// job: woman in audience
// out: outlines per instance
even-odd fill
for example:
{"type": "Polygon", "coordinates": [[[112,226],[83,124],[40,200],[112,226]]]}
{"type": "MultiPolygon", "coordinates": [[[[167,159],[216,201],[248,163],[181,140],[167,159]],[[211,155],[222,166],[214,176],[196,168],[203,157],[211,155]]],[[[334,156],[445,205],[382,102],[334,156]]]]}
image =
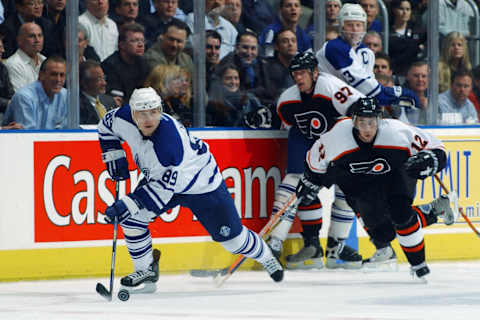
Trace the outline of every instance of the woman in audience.
{"type": "Polygon", "coordinates": [[[187,70],[177,65],[170,65],[160,64],[151,71],[145,82],[145,86],[154,88],[162,98],[164,112],[172,116],[182,123],[184,126],[189,127],[192,125],[193,117],[191,106],[191,85],[190,76],[187,70]]]}
{"type": "Polygon", "coordinates": [[[451,75],[458,70],[467,70],[471,71],[472,67],[469,56],[467,42],[464,36],[458,32],[452,32],[447,35],[443,41],[440,56],[440,60],[438,69],[439,79],[439,93],[442,93],[450,88],[451,79],[451,75]]]}
{"type": "Polygon", "coordinates": [[[392,0],[390,8],[391,12],[390,15],[391,19],[389,49],[389,55],[391,59],[393,72],[398,76],[405,76],[411,63],[423,59],[426,54],[425,46],[426,38],[425,30],[423,30],[412,21],[412,4],[410,0],[392,0]]]}
{"type": "Polygon", "coordinates": [[[253,94],[240,89],[240,80],[238,68],[232,64],[227,64],[219,71],[220,79],[214,82],[209,93],[209,102],[207,108],[207,125],[230,127],[248,127],[248,115],[263,107],[260,102],[253,94]]]}

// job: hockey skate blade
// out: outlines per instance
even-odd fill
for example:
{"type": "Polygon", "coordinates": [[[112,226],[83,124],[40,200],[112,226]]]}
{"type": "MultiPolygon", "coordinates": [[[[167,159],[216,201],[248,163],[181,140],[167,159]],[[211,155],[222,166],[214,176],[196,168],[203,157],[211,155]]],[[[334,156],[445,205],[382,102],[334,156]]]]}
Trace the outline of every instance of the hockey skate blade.
{"type": "Polygon", "coordinates": [[[228,269],[229,268],[226,268],[222,269],[211,270],[199,269],[193,269],[189,272],[191,276],[196,277],[204,278],[207,277],[215,277],[218,275],[225,275],[228,269]]]}
{"type": "Polygon", "coordinates": [[[112,301],[112,296],[111,292],[108,291],[103,284],[99,283],[97,283],[96,288],[96,292],[105,298],[106,300],[111,301],[112,301]]]}
{"type": "Polygon", "coordinates": [[[296,262],[286,262],[286,269],[291,270],[306,270],[317,269],[319,270],[324,268],[322,258],[318,258],[316,259],[309,259],[304,261],[296,262]]]}
{"type": "Polygon", "coordinates": [[[390,261],[378,262],[364,262],[362,265],[362,271],[367,272],[397,272],[399,271],[399,267],[397,261],[398,260],[388,260],[390,261]]]}
{"type": "Polygon", "coordinates": [[[150,282],[145,282],[142,287],[135,287],[121,286],[119,292],[122,291],[127,291],[129,295],[142,294],[148,294],[155,293],[157,288],[156,283],[150,282]]]}

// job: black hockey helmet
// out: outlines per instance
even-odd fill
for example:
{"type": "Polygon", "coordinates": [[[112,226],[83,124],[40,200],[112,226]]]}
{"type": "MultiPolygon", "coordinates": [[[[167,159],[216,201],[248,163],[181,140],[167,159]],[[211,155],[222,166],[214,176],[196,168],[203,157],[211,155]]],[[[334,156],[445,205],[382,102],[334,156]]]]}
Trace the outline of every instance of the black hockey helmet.
{"type": "Polygon", "coordinates": [[[318,65],[318,61],[313,52],[309,51],[305,51],[303,52],[297,53],[292,59],[290,63],[289,68],[290,73],[291,73],[298,70],[308,69],[313,71],[317,66],[318,65]]]}
{"type": "Polygon", "coordinates": [[[376,99],[375,98],[365,97],[366,98],[361,98],[351,105],[350,110],[351,115],[352,117],[356,116],[369,117],[377,117],[381,115],[382,113],[382,107],[378,104],[376,99]]]}

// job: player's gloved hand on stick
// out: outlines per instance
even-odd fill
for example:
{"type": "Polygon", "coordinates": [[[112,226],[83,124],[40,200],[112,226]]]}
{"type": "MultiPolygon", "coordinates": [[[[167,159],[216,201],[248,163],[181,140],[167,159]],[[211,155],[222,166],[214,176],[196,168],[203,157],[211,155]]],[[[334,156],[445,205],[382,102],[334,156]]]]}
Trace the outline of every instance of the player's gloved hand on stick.
{"type": "Polygon", "coordinates": [[[306,205],[310,204],[311,203],[318,197],[318,194],[322,186],[317,185],[312,182],[304,175],[300,178],[300,179],[296,188],[296,194],[297,198],[298,198],[302,197],[303,199],[302,203],[306,205]]]}
{"type": "Polygon", "coordinates": [[[246,124],[251,128],[255,129],[260,128],[271,128],[272,122],[272,115],[271,110],[264,106],[256,110],[252,111],[245,115],[244,119],[246,124]]]}
{"type": "Polygon", "coordinates": [[[428,150],[424,150],[408,158],[404,165],[405,170],[410,177],[418,179],[425,179],[426,177],[434,175],[437,171],[438,167],[438,161],[437,157],[433,151],[428,150]]]}
{"type": "Polygon", "coordinates": [[[128,164],[125,152],[122,148],[121,150],[116,149],[114,150],[110,150],[106,152],[102,153],[102,160],[106,165],[108,172],[112,179],[116,181],[127,180],[130,176],[128,168],[128,164]]]}
{"type": "Polygon", "coordinates": [[[105,210],[105,221],[108,223],[113,224],[115,216],[118,218],[118,223],[120,223],[127,219],[131,216],[137,214],[143,207],[139,201],[131,194],[125,197],[121,200],[117,200],[110,206],[105,210]]]}

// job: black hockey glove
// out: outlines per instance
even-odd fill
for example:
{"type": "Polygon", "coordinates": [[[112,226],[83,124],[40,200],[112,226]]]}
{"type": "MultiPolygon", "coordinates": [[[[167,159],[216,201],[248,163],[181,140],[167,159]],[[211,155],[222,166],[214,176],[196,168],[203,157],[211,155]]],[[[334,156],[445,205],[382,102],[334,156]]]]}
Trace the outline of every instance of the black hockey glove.
{"type": "Polygon", "coordinates": [[[318,194],[322,186],[318,185],[317,185],[311,181],[304,175],[303,174],[299,181],[296,188],[296,194],[297,198],[302,198],[302,204],[307,205],[308,205],[314,201],[318,196],[318,194]]]}
{"type": "Polygon", "coordinates": [[[254,129],[263,128],[271,128],[272,124],[272,115],[271,111],[267,107],[263,106],[258,109],[254,111],[252,111],[245,115],[245,122],[248,126],[249,127],[254,129]]]}
{"type": "Polygon", "coordinates": [[[433,151],[428,150],[424,150],[412,156],[405,162],[404,167],[408,175],[413,178],[420,179],[424,179],[429,176],[433,176],[437,172],[439,163],[437,157],[433,151]]]}
{"type": "Polygon", "coordinates": [[[106,152],[102,153],[102,159],[106,166],[110,176],[113,180],[118,181],[130,179],[130,175],[128,167],[128,163],[126,157],[125,151],[122,149],[113,149],[115,150],[110,150],[106,152]]]}

